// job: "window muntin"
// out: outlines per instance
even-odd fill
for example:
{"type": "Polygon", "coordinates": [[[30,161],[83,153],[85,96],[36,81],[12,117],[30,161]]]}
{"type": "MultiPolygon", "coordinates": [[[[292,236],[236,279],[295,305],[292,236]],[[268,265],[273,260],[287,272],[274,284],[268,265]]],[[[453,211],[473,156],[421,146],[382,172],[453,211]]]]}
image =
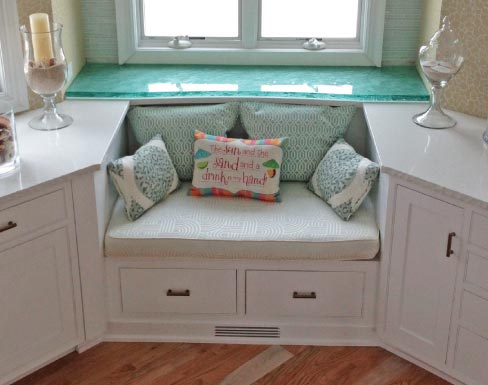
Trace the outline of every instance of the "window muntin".
{"type": "Polygon", "coordinates": [[[140,0],[142,13],[142,35],[146,37],[163,37],[172,38],[176,36],[183,36],[187,35],[194,38],[219,38],[236,39],[240,36],[239,9],[239,0],[140,0]]]}
{"type": "Polygon", "coordinates": [[[326,39],[359,39],[360,23],[361,17],[360,0],[302,0],[298,1],[284,0],[260,0],[260,39],[304,39],[312,37],[326,39]]]}

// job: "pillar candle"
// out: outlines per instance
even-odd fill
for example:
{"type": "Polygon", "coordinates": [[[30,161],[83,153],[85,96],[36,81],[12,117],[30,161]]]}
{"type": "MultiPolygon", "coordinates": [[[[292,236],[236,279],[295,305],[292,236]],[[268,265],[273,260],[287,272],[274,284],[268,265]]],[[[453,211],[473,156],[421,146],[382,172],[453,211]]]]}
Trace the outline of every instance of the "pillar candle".
{"type": "Polygon", "coordinates": [[[32,43],[33,47],[34,59],[37,64],[42,62],[47,63],[54,57],[50,29],[49,20],[49,16],[44,13],[37,13],[29,16],[30,24],[32,35],[32,43]]]}

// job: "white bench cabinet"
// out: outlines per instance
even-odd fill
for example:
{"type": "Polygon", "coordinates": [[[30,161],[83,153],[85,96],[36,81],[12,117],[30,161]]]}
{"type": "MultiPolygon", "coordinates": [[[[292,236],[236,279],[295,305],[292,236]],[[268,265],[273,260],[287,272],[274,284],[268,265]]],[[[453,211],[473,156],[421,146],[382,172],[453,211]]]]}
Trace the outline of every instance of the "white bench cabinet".
{"type": "Polygon", "coordinates": [[[459,238],[462,234],[464,209],[401,186],[397,186],[390,264],[389,286],[387,304],[386,339],[390,344],[431,363],[446,364],[450,325],[460,248],[459,238]]]}
{"type": "Polygon", "coordinates": [[[81,300],[74,228],[73,208],[70,185],[64,184],[38,192],[35,196],[0,206],[0,383],[8,383],[75,348],[83,338],[81,315],[81,300]]]}

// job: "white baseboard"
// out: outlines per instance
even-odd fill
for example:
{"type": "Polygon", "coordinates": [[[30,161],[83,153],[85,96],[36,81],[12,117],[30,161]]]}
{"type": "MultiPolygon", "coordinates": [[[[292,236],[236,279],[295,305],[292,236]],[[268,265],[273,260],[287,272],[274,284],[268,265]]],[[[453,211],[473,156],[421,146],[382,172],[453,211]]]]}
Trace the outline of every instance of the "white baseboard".
{"type": "Polygon", "coordinates": [[[77,344],[76,351],[80,354],[88,350],[105,341],[105,337],[103,335],[89,341],[86,341],[78,345],[77,344]]]}
{"type": "MultiPolygon", "coordinates": [[[[191,322],[186,323],[174,322],[158,323],[136,322],[110,322],[104,341],[135,342],[171,342],[249,344],[262,344],[275,345],[279,344],[300,345],[335,346],[378,346],[379,342],[373,327],[355,326],[324,326],[317,324],[299,324],[295,325],[275,323],[275,327],[279,328],[279,338],[255,337],[239,337],[215,336],[215,326],[224,324],[231,326],[244,325],[240,322],[226,322],[222,323],[204,322],[197,323],[191,322]]],[[[247,323],[246,326],[256,326],[256,323],[247,323]]]]}

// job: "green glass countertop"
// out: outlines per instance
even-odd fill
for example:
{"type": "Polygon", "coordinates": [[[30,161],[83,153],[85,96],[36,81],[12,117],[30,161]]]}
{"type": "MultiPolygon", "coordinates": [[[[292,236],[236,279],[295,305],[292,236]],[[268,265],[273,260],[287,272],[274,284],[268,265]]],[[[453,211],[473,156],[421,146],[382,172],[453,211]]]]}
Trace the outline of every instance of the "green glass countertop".
{"type": "Polygon", "coordinates": [[[206,65],[124,65],[87,63],[67,91],[66,98],[144,99],[149,98],[195,98],[222,97],[306,99],[350,101],[356,102],[425,101],[429,99],[428,93],[415,68],[410,66],[374,67],[313,67],[269,66],[228,66],[206,65]]]}

